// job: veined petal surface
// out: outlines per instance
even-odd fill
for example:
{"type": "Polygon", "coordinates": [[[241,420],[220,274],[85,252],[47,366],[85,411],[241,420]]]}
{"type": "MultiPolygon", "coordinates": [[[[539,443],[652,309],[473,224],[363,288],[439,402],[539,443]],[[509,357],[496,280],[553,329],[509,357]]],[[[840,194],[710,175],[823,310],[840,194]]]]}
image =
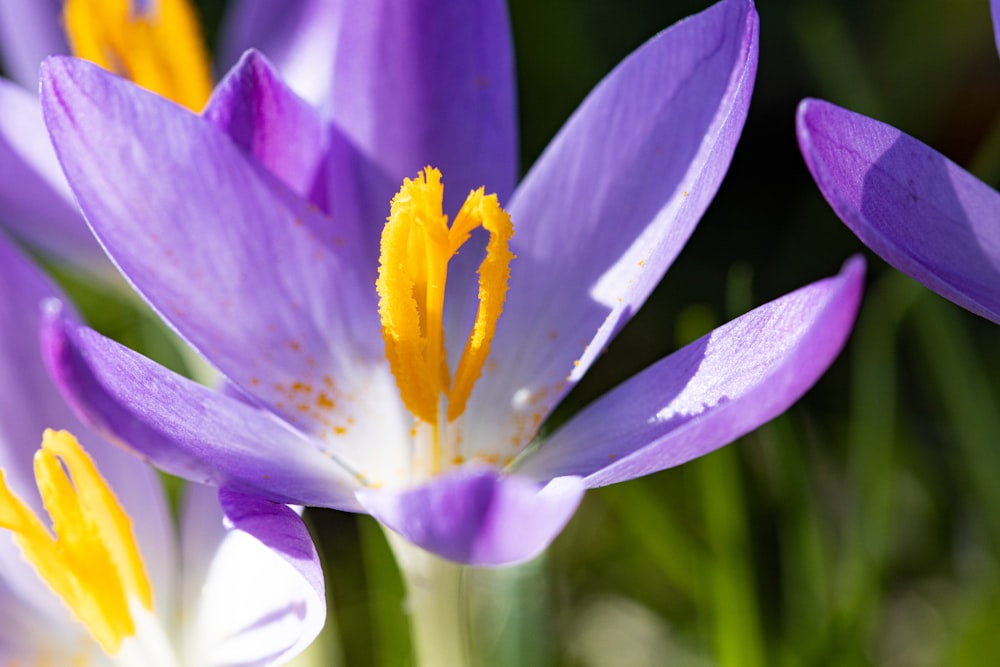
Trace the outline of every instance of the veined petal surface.
{"type": "Polygon", "coordinates": [[[210,122],[81,60],[50,58],[43,67],[42,102],[55,147],[90,226],[120,269],[159,314],[229,379],[307,433],[329,440],[345,454],[365,455],[372,448],[340,446],[369,439],[398,443],[408,427],[402,415],[387,414],[384,406],[393,402],[396,391],[385,360],[369,256],[331,220],[292,192],[210,122]]]}
{"type": "Polygon", "coordinates": [[[648,368],[585,408],[532,452],[515,473],[539,480],[565,475],[581,475],[588,487],[602,486],[638,477],[689,461],[726,444],[779,415],[809,389],[835,359],[852,328],[861,297],[864,273],[864,262],[857,258],[849,261],[839,275],[809,285],[741,316],[648,368]]]}
{"type": "Polygon", "coordinates": [[[745,120],[757,64],[758,18],[750,0],[725,0],[659,34],[627,58],[595,88],[541,156],[517,190],[509,208],[515,228],[509,297],[497,329],[490,363],[497,371],[485,375],[470,400],[469,421],[501,425],[503,440],[526,442],[533,434],[534,415],[544,416],[588,367],[622,325],[644,301],[683,246],[718,187],[728,167],[745,120]],[[501,421],[513,410],[515,424],[501,421]]]}
{"type": "Polygon", "coordinates": [[[403,491],[365,489],[358,492],[359,499],[366,510],[382,523],[414,544],[446,559],[475,566],[493,566],[513,564],[531,559],[543,551],[559,533],[574,513],[584,493],[583,481],[577,477],[563,477],[540,484],[523,477],[503,475],[493,469],[461,470],[434,479],[423,486],[403,491]]]}
{"type": "Polygon", "coordinates": [[[931,148],[891,126],[820,100],[804,100],[799,107],[797,118],[798,139],[805,161],[824,196],[837,214],[860,239],[887,262],[948,299],[998,324],[1000,319],[1000,194],[931,148]]]}
{"type": "Polygon", "coordinates": [[[279,502],[291,502],[349,510],[359,509],[353,495],[357,482],[336,462],[316,447],[316,443],[267,410],[199,385],[65,317],[51,301],[43,333],[45,361],[64,395],[89,424],[167,472],[200,483],[254,493],[279,502]]]}
{"type": "Polygon", "coordinates": [[[326,124],[314,108],[288,88],[263,55],[251,49],[246,52],[215,88],[201,115],[231,136],[238,145],[252,155],[300,196],[311,199],[318,187],[324,199],[326,183],[322,172],[326,151],[326,124]]]}

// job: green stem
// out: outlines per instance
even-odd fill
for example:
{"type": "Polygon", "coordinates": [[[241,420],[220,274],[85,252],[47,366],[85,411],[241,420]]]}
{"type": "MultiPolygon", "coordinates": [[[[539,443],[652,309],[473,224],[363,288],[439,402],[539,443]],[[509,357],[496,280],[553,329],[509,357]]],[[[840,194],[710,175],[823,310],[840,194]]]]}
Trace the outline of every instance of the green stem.
{"type": "Polygon", "coordinates": [[[471,665],[468,643],[469,622],[465,591],[463,566],[446,561],[409,543],[391,531],[386,530],[388,541],[397,560],[407,592],[407,610],[409,614],[414,654],[414,664],[419,667],[430,667],[440,665],[460,667],[471,665]]]}

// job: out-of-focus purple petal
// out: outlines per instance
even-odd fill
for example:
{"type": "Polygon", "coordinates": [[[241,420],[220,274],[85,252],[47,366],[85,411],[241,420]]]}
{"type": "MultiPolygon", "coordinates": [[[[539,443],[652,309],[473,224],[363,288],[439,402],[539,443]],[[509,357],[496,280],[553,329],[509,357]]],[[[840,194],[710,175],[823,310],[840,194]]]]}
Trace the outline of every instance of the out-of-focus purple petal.
{"type": "Polygon", "coordinates": [[[326,152],[326,125],[315,109],[288,88],[265,58],[258,51],[247,51],[216,87],[202,115],[232,137],[235,142],[267,167],[300,196],[312,199],[314,192],[325,199],[326,182],[322,170],[326,152]]]}
{"type": "Polygon", "coordinates": [[[298,197],[208,121],[88,63],[73,58],[53,58],[43,66],[42,103],[56,149],[90,225],[121,270],[157,311],[230,380],[318,438],[352,420],[362,423],[362,412],[382,400],[371,393],[370,367],[385,360],[369,258],[350,233],[298,197]]]}
{"type": "MultiPolygon", "coordinates": [[[[44,654],[51,664],[70,665],[82,659],[92,658],[96,659],[96,655],[81,655],[81,647],[86,654],[88,645],[94,645],[92,654],[98,652],[97,646],[91,641],[82,625],[74,621],[61,601],[42,584],[36,595],[28,598],[18,595],[4,585],[17,575],[0,569],[0,653],[5,665],[36,665],[40,654],[44,654]],[[49,613],[40,609],[39,600],[48,596],[55,604],[49,613]]],[[[9,540],[9,532],[0,535],[0,541],[9,540]]]]}
{"type": "MultiPolygon", "coordinates": [[[[532,413],[544,415],[585,371],[615,333],[646,298],[685,243],[720,184],[730,162],[745,119],[757,65],[758,18],[751,0],[726,0],[661,32],[620,64],[588,97],[547,149],[519,187],[509,209],[516,229],[512,244],[515,254],[507,303],[499,323],[490,363],[497,370],[484,376],[473,395],[468,412],[470,421],[496,424],[513,407],[516,422],[533,424],[532,413]],[[525,397],[512,406],[511,396],[525,397]]],[[[526,442],[533,434],[529,431],[497,436],[526,442]]]]}
{"type": "Polygon", "coordinates": [[[860,301],[864,274],[863,260],[851,259],[838,276],[813,283],[746,314],[662,360],[591,404],[540,445],[515,472],[541,481],[559,475],[582,475],[589,488],[631,479],[686,462],[731,442],[783,412],[814,384],[838,354],[851,330],[860,301]]]}
{"type": "Polygon", "coordinates": [[[110,271],[110,267],[102,251],[83,221],[51,145],[36,96],[15,84],[0,78],[0,174],[0,223],[21,238],[40,249],[55,254],[77,266],[110,271]]]}
{"type": "Polygon", "coordinates": [[[313,442],[272,413],[194,383],[77,323],[59,312],[57,302],[50,302],[43,330],[43,352],[48,368],[65,396],[86,422],[167,472],[201,483],[260,494],[272,500],[354,510],[359,509],[353,493],[357,483],[334,461],[315,447],[313,442]]]}
{"type": "Polygon", "coordinates": [[[0,5],[0,56],[5,72],[27,90],[33,91],[37,88],[39,63],[48,55],[68,53],[69,49],[63,31],[61,17],[63,0],[4,0],[0,5]]]}
{"type": "Polygon", "coordinates": [[[458,472],[436,478],[424,486],[405,491],[363,489],[357,494],[365,509],[381,522],[414,544],[449,560],[477,566],[496,566],[522,562],[534,557],[547,547],[571,517],[583,496],[584,488],[580,477],[565,477],[538,484],[523,477],[502,475],[492,470],[458,472]]]}
{"type": "MultiPolygon", "coordinates": [[[[42,362],[38,341],[40,302],[57,294],[57,288],[0,234],[0,376],[7,382],[0,394],[0,463],[7,485],[38,514],[43,508],[34,480],[33,457],[41,442],[44,429],[51,426],[70,428],[79,425],[55,390],[42,362]]],[[[32,606],[55,618],[59,617],[61,602],[46,591],[46,587],[27,563],[8,532],[0,530],[0,576],[7,580],[12,592],[32,606]]],[[[0,642],[4,641],[4,632],[0,629],[0,642]]]]}
{"type": "Polygon", "coordinates": [[[36,511],[42,508],[34,490],[33,457],[41,442],[46,427],[71,428],[78,424],[52,384],[41,358],[38,339],[40,306],[45,299],[60,295],[58,289],[7,240],[0,235],[0,376],[7,383],[0,392],[0,468],[5,470],[8,483],[14,491],[28,500],[36,511]]]}
{"type": "Polygon", "coordinates": [[[213,664],[254,667],[282,664],[308,646],[322,628],[326,615],[324,582],[318,555],[302,519],[289,507],[229,490],[220,490],[217,502],[202,489],[191,488],[185,516],[202,526],[184,534],[195,539],[207,539],[215,548],[202,554],[211,554],[211,562],[194,566],[205,573],[201,588],[187,610],[195,636],[193,654],[213,664]],[[205,513],[218,523],[218,531],[205,531],[206,519],[197,513],[205,513]],[[228,527],[221,531],[224,512],[228,527]]]}
{"type": "MultiPolygon", "coordinates": [[[[43,363],[39,342],[40,310],[43,300],[61,296],[59,290],[25,257],[0,235],[0,375],[7,383],[0,394],[0,463],[9,487],[37,513],[45,517],[34,476],[33,457],[40,445],[45,428],[66,429],[73,433],[88,452],[130,516],[140,548],[146,556],[147,571],[155,586],[164,589],[157,602],[167,609],[172,602],[173,574],[176,562],[170,546],[173,542],[172,526],[165,499],[154,471],[137,459],[110,445],[87,428],[72,414],[53,383],[43,363]]],[[[5,539],[0,547],[0,573],[8,577],[15,588],[45,588],[12,543],[5,539]]],[[[50,595],[49,606],[61,607],[62,603],[50,595]]]]}
{"type": "Polygon", "coordinates": [[[1000,0],[991,0],[990,4],[995,40],[998,50],[1000,50],[1000,0]]]}
{"type": "Polygon", "coordinates": [[[339,24],[342,4],[328,0],[301,0],[291,3],[268,0],[242,0],[228,7],[220,37],[220,62],[227,68],[235,64],[247,49],[253,48],[265,53],[270,61],[275,64],[282,77],[296,92],[315,106],[324,106],[329,100],[337,47],[336,28],[339,24]]]}
{"type": "Polygon", "coordinates": [[[819,100],[803,100],[797,114],[798,139],[805,161],[824,196],[839,216],[858,237],[887,262],[943,296],[996,323],[1000,323],[1000,194],[937,152],[891,126],[819,100]]]}

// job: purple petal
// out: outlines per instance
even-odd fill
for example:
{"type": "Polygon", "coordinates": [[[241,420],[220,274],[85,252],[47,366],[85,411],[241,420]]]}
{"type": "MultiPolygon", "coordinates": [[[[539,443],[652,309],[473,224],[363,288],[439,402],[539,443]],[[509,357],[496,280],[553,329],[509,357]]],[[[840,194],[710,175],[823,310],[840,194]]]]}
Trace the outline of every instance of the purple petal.
{"type": "Polygon", "coordinates": [[[995,40],[998,50],[1000,50],[1000,0],[991,0],[990,4],[995,40]]]}
{"type": "MultiPolygon", "coordinates": [[[[617,330],[643,302],[683,246],[716,191],[728,167],[746,116],[757,63],[758,17],[750,0],[726,0],[671,27],[642,46],[600,83],[563,128],[518,189],[509,209],[516,229],[512,246],[515,254],[507,304],[499,323],[491,360],[497,371],[483,378],[470,405],[470,420],[498,424],[511,408],[511,396],[522,395],[527,413],[514,420],[532,424],[532,413],[543,416],[591,364],[617,330]]],[[[502,438],[526,442],[534,435],[531,427],[502,438]]]]}
{"type": "Polygon", "coordinates": [[[43,352],[50,371],[64,395],[87,423],[145,458],[162,470],[197,482],[255,493],[273,500],[354,510],[359,507],[352,494],[357,482],[311,441],[272,413],[197,384],[76,323],[59,311],[57,303],[51,303],[43,332],[43,352]]]}
{"type": "MultiPolygon", "coordinates": [[[[36,665],[41,654],[54,664],[70,665],[82,658],[97,657],[81,655],[80,648],[95,645],[93,653],[97,654],[97,647],[80,624],[74,621],[63,603],[39,580],[39,588],[33,597],[23,597],[6,588],[5,580],[10,581],[15,574],[3,569],[0,580],[0,654],[7,665],[36,665]],[[39,602],[47,596],[53,604],[51,609],[43,611],[39,602]]],[[[9,539],[9,535],[0,535],[0,540],[9,539]]]]}
{"type": "Polygon", "coordinates": [[[388,177],[388,190],[372,188],[368,196],[386,206],[405,175],[411,177],[428,163],[442,170],[447,183],[446,210],[455,213],[469,190],[482,185],[505,201],[513,189],[517,168],[513,57],[506,6],[499,0],[468,2],[464,0],[397,2],[390,0],[370,0],[364,3],[300,2],[289,9],[264,0],[245,2],[234,8],[224,30],[224,50],[230,54],[251,46],[266,53],[292,88],[323,109],[388,177]]]}
{"type": "Polygon", "coordinates": [[[49,55],[69,53],[69,49],[63,32],[61,16],[63,0],[4,0],[0,5],[0,54],[2,58],[4,71],[13,79],[29,90],[35,90],[38,82],[38,68],[43,59],[49,55]]]}
{"type": "Polygon", "coordinates": [[[522,477],[502,475],[490,469],[472,472],[464,471],[437,478],[424,486],[402,492],[365,489],[358,492],[359,500],[375,518],[411,542],[444,558],[469,565],[486,566],[506,565],[529,560],[543,551],[563,528],[582,499],[584,488],[579,477],[556,478],[541,486],[522,477]]]}
{"type": "MultiPolygon", "coordinates": [[[[80,423],[60,396],[43,363],[39,342],[40,306],[44,300],[60,296],[58,289],[26,258],[0,235],[0,375],[7,383],[0,394],[0,466],[11,489],[39,514],[43,511],[34,478],[33,457],[40,445],[45,428],[66,429],[73,433],[88,452],[133,521],[134,529],[152,581],[165,592],[159,595],[164,605],[170,605],[175,559],[170,547],[173,542],[172,526],[165,499],[154,471],[137,459],[113,447],[80,423]]],[[[0,569],[18,588],[42,585],[13,545],[5,539],[0,547],[0,569]]],[[[56,606],[62,605],[53,597],[51,603],[56,606]]]]}
{"type": "Polygon", "coordinates": [[[312,434],[330,433],[352,419],[362,424],[360,411],[382,408],[381,397],[360,388],[373,385],[367,369],[385,362],[369,257],[347,231],[291,192],[208,121],[81,60],[64,58],[48,60],[43,72],[43,105],[57,151],[90,225],[124,274],[170,324],[230,380],[312,434]]]}
{"type": "Polygon", "coordinates": [[[996,225],[1000,207],[1000,194],[921,142],[890,126],[819,100],[804,100],[799,107],[797,121],[799,143],[809,169],[831,207],[860,239],[890,264],[945,297],[994,322],[1000,323],[1000,226],[996,225]]]}
{"type": "Polygon", "coordinates": [[[237,144],[256,158],[300,196],[308,198],[319,188],[324,197],[326,185],[322,168],[326,152],[326,125],[313,107],[292,92],[260,53],[252,50],[247,52],[216,87],[202,115],[232,137],[237,144]]]}
{"type": "MultiPolygon", "coordinates": [[[[52,426],[70,428],[79,425],[60,398],[43,365],[38,343],[39,307],[40,302],[57,294],[57,288],[0,234],[0,378],[4,378],[6,385],[0,393],[0,466],[9,487],[37,513],[43,511],[41,500],[36,489],[33,470],[33,457],[41,442],[44,429],[52,426]]],[[[16,594],[58,618],[61,602],[52,595],[41,593],[46,587],[25,561],[7,531],[0,531],[0,575],[6,578],[16,594]]]]}
{"type": "Polygon", "coordinates": [[[333,121],[394,181],[391,191],[371,193],[375,200],[387,204],[405,175],[413,178],[418,170],[429,164],[441,170],[447,182],[445,209],[454,214],[470,190],[483,185],[505,202],[513,189],[517,173],[513,56],[506,4],[500,0],[422,0],[400,3],[394,0],[373,0],[342,3],[337,18],[322,37],[336,46],[328,110],[333,121]]]}
{"type": "MultiPolygon", "coordinates": [[[[222,38],[229,51],[254,46],[265,52],[294,90],[326,110],[344,136],[338,138],[347,154],[358,152],[345,166],[343,158],[332,169],[343,175],[331,177],[330,205],[347,199],[353,204],[350,216],[363,222],[377,257],[378,237],[391,200],[403,180],[429,164],[443,170],[446,184],[445,210],[454,215],[470,190],[483,185],[506,201],[512,191],[517,172],[513,60],[506,7],[502,1],[468,2],[461,0],[406,2],[382,0],[359,3],[303,2],[278,9],[271,2],[246,2],[233,9],[222,38]]],[[[463,254],[458,262],[472,265],[463,254]]],[[[334,210],[333,219],[344,218],[334,210]]]]}
{"type": "Polygon", "coordinates": [[[14,234],[38,248],[57,255],[77,266],[110,272],[110,267],[102,251],[83,221],[51,145],[37,96],[15,84],[0,78],[0,171],[4,176],[0,181],[0,219],[14,234]]]}
{"type": "MultiPolygon", "coordinates": [[[[18,494],[34,496],[33,455],[41,443],[43,431],[48,427],[71,428],[78,424],[53,385],[42,361],[38,341],[40,304],[45,300],[61,293],[33,264],[0,235],[0,376],[6,384],[0,394],[0,468],[4,469],[11,488],[18,494]]],[[[41,504],[32,503],[37,511],[41,504]]]]}
{"type": "Polygon", "coordinates": [[[590,488],[627,480],[678,465],[731,442],[783,412],[814,384],[840,351],[852,327],[861,296],[864,273],[864,262],[858,258],[848,261],[840,275],[811,284],[741,316],[650,367],[583,410],[549,438],[517,469],[517,473],[539,480],[565,475],[582,475],[590,488]]]}
{"type": "Polygon", "coordinates": [[[237,62],[246,49],[253,48],[264,52],[291,87],[313,105],[323,105],[329,100],[337,41],[333,32],[339,22],[340,4],[326,0],[302,0],[292,3],[276,3],[271,0],[243,0],[228,7],[220,37],[220,60],[227,67],[237,62]]]}
{"type": "Polygon", "coordinates": [[[400,184],[381,173],[338,128],[329,126],[312,107],[288,88],[262,54],[250,49],[218,85],[202,115],[224,131],[295,191],[336,220],[342,236],[364,245],[358,256],[366,259],[370,276],[367,283],[373,283],[377,274],[379,225],[373,223],[385,219],[390,199],[377,201],[363,194],[370,191],[391,192],[400,184]]]}
{"type": "Polygon", "coordinates": [[[324,581],[318,555],[302,519],[290,507],[227,490],[219,491],[218,501],[203,488],[190,488],[184,520],[196,524],[184,533],[198,553],[189,552],[194,558],[187,561],[198,581],[186,582],[193,595],[183,617],[190,619],[200,660],[214,664],[257,666],[283,664],[309,645],[322,628],[326,615],[324,581]],[[223,511],[228,525],[223,529],[223,511]]]}

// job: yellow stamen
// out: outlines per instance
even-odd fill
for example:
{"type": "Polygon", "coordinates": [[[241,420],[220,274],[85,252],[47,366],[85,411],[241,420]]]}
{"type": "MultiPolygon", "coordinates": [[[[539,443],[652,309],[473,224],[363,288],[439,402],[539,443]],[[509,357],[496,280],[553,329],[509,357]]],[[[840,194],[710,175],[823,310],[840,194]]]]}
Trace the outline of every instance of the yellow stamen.
{"type": "Polygon", "coordinates": [[[201,37],[199,24],[194,10],[188,0],[103,0],[66,0],[63,15],[67,35],[74,55],[89,60],[138,84],[197,112],[203,107],[211,91],[211,80],[208,56],[201,37]]]}
{"type": "Polygon", "coordinates": [[[25,558],[110,656],[116,654],[124,639],[135,634],[135,626],[129,606],[131,597],[152,611],[152,590],[131,527],[131,522],[91,459],[70,433],[48,429],[44,432],[42,447],[35,455],[35,475],[44,506],[52,520],[53,537],[29,507],[9,490],[0,470],[0,528],[10,529],[25,558]]]}
{"type": "MultiPolygon", "coordinates": [[[[406,407],[419,419],[434,426],[436,442],[441,419],[441,397],[447,398],[446,420],[453,421],[461,415],[489,354],[490,346],[506,295],[510,261],[514,258],[508,247],[513,228],[508,214],[500,207],[496,195],[485,195],[483,187],[470,193],[451,227],[442,211],[443,187],[439,170],[427,166],[414,181],[407,178],[392,202],[390,215],[383,231],[377,291],[380,297],[379,307],[388,360],[406,407]],[[479,268],[479,305],[474,323],[452,382],[447,364],[443,323],[443,312],[448,263],[478,226],[490,233],[486,255],[479,268]]],[[[440,451],[434,451],[435,460],[440,460],[440,451]]]]}

